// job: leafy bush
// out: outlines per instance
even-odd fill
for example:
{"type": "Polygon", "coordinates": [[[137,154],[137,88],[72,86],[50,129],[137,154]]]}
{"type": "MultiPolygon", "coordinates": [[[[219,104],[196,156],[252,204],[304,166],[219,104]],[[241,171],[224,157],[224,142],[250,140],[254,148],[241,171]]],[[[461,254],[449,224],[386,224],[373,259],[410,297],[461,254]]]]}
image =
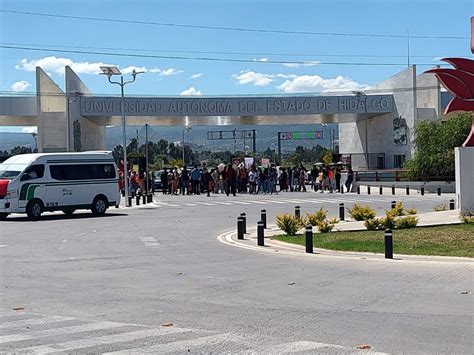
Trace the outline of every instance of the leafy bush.
{"type": "Polygon", "coordinates": [[[410,215],[411,216],[400,217],[395,219],[395,227],[398,229],[405,229],[412,228],[416,227],[419,220],[417,217],[410,215]]]}
{"type": "Polygon", "coordinates": [[[448,209],[446,204],[439,204],[434,207],[434,211],[446,211],[448,209]]]}
{"type": "Polygon", "coordinates": [[[405,210],[406,212],[406,214],[411,215],[415,215],[417,214],[417,210],[413,207],[414,208],[409,208],[405,210]]]}
{"type": "Polygon", "coordinates": [[[322,208],[321,208],[318,210],[313,214],[307,214],[306,217],[306,221],[313,226],[315,226],[319,223],[318,222],[325,220],[327,216],[327,213],[328,211],[322,208]]]}
{"type": "Polygon", "coordinates": [[[290,236],[294,236],[297,232],[303,225],[302,220],[301,218],[298,218],[291,214],[279,214],[276,218],[276,223],[277,225],[286,235],[290,236]]]}
{"type": "Polygon", "coordinates": [[[348,208],[348,211],[351,217],[355,219],[357,221],[364,221],[366,220],[375,218],[376,214],[375,210],[371,209],[368,205],[365,206],[359,205],[356,203],[352,208],[348,208]]]}
{"type": "Polygon", "coordinates": [[[327,233],[331,231],[334,227],[334,223],[326,219],[325,220],[319,221],[317,225],[320,232],[323,233],[327,233]]]}
{"type": "Polygon", "coordinates": [[[330,223],[335,225],[335,224],[339,223],[339,219],[334,217],[335,218],[332,218],[328,220],[329,222],[330,223]]]}
{"type": "Polygon", "coordinates": [[[396,203],[395,207],[390,209],[389,212],[392,216],[401,216],[405,215],[405,210],[402,202],[396,202],[396,203]]]}
{"type": "Polygon", "coordinates": [[[364,224],[368,231],[369,230],[376,230],[383,229],[384,226],[381,220],[383,220],[380,218],[372,218],[374,219],[369,219],[364,222],[364,224]]]}
{"type": "Polygon", "coordinates": [[[461,219],[463,223],[474,223],[474,210],[467,210],[462,213],[461,212],[460,219],[461,219]]]}
{"type": "Polygon", "coordinates": [[[393,229],[396,227],[395,222],[395,218],[396,216],[391,213],[389,212],[391,211],[387,211],[385,217],[381,218],[380,222],[384,229],[393,229]]]}

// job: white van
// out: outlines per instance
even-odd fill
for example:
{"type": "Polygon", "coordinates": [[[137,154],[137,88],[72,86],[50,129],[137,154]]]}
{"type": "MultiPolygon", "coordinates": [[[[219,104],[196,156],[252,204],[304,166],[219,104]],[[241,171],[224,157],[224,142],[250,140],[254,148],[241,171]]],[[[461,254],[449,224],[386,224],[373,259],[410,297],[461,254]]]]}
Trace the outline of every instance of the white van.
{"type": "Polygon", "coordinates": [[[59,210],[71,215],[76,209],[91,209],[94,215],[103,215],[109,206],[118,206],[120,202],[120,194],[118,184],[118,171],[111,152],[81,152],[79,153],[53,153],[25,154],[13,156],[0,164],[0,219],[4,219],[11,213],[26,213],[30,219],[38,219],[43,211],[54,211],[59,210]]]}

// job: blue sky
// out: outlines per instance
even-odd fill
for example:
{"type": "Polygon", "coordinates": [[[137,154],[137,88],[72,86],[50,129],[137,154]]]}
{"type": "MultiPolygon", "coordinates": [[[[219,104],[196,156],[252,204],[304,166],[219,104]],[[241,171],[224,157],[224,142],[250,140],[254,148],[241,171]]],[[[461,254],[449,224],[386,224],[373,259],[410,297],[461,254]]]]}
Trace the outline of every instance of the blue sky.
{"type": "MultiPolygon", "coordinates": [[[[171,96],[184,95],[227,95],[290,94],[305,92],[364,89],[404,69],[407,62],[407,39],[403,38],[250,32],[71,19],[0,12],[0,45],[35,48],[39,51],[0,48],[1,56],[0,95],[35,94],[35,66],[42,66],[60,86],[64,87],[64,65],[71,65],[94,94],[119,94],[118,87],[110,85],[104,77],[97,74],[101,63],[116,65],[126,74],[134,68],[146,71],[135,83],[126,87],[126,94],[171,96]],[[113,56],[84,53],[66,53],[59,50],[88,51],[142,55],[193,57],[245,60],[249,62],[210,61],[113,56]],[[369,65],[330,65],[324,63],[372,63],[369,65]]],[[[225,0],[154,0],[81,0],[0,0],[0,10],[186,25],[301,32],[316,32],[354,34],[406,35],[408,29],[411,36],[443,36],[470,37],[469,17],[474,13],[474,1],[465,0],[361,0],[357,1],[275,0],[225,0]]],[[[410,38],[411,63],[435,65],[442,56],[470,57],[469,39],[410,38]]],[[[0,127],[0,131],[18,131],[22,128],[0,127]]],[[[418,72],[425,70],[428,66],[419,64],[418,72]]]]}

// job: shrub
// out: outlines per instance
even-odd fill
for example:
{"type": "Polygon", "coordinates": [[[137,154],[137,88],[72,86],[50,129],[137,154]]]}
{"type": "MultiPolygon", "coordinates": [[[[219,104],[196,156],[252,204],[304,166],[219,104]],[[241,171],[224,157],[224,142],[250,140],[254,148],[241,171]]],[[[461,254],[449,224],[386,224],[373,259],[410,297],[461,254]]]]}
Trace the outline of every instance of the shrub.
{"type": "Polygon", "coordinates": [[[415,215],[417,214],[417,210],[413,207],[414,208],[410,208],[406,209],[406,214],[411,215],[415,215]]]}
{"type": "Polygon", "coordinates": [[[380,219],[380,222],[384,229],[394,229],[395,227],[395,215],[394,215],[388,211],[386,212],[386,216],[380,219]]]}
{"type": "Polygon", "coordinates": [[[321,208],[318,210],[313,214],[307,214],[306,217],[306,221],[313,226],[315,226],[319,223],[318,222],[325,220],[327,216],[327,213],[328,211],[322,208],[321,208]]]}
{"type": "Polygon", "coordinates": [[[460,214],[460,217],[463,223],[474,223],[474,210],[467,210],[460,214]]]}
{"type": "Polygon", "coordinates": [[[369,219],[364,222],[364,224],[368,231],[369,230],[376,230],[383,229],[384,226],[383,225],[380,218],[372,218],[374,219],[369,219]]]}
{"type": "Polygon", "coordinates": [[[448,209],[446,204],[439,204],[434,207],[434,211],[446,211],[448,209]]]}
{"type": "Polygon", "coordinates": [[[332,218],[328,220],[329,222],[330,223],[335,225],[335,224],[339,223],[339,219],[334,217],[335,218],[332,218]]]}
{"type": "Polygon", "coordinates": [[[375,210],[371,209],[368,205],[365,206],[359,205],[356,203],[352,208],[348,208],[348,211],[352,218],[353,218],[357,221],[364,221],[366,220],[375,218],[376,214],[375,210]]]}
{"type": "Polygon", "coordinates": [[[317,225],[320,232],[322,233],[326,233],[331,232],[334,227],[334,223],[331,223],[331,221],[324,219],[326,220],[319,221],[317,225]]]}
{"type": "Polygon", "coordinates": [[[290,236],[294,236],[297,232],[303,225],[302,220],[301,218],[296,218],[294,215],[290,214],[281,214],[276,216],[276,223],[279,228],[287,235],[290,236]]]}
{"type": "Polygon", "coordinates": [[[390,209],[388,212],[393,216],[401,216],[405,215],[405,212],[404,207],[402,202],[396,202],[396,203],[395,207],[390,209]]]}
{"type": "Polygon", "coordinates": [[[417,217],[410,215],[411,216],[400,217],[395,219],[395,227],[398,229],[405,229],[412,228],[416,227],[419,219],[417,217]]]}

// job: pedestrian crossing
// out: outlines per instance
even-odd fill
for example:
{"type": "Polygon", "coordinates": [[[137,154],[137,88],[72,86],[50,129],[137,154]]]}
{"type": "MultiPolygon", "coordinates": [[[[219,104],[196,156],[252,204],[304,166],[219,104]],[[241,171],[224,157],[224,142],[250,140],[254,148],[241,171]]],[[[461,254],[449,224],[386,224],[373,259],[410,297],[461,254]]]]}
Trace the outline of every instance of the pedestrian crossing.
{"type": "Polygon", "coordinates": [[[282,194],[271,196],[255,196],[253,200],[251,196],[241,195],[232,199],[226,199],[222,201],[218,201],[213,197],[205,201],[179,201],[179,197],[172,202],[155,199],[153,206],[160,208],[174,207],[229,206],[233,206],[242,205],[246,206],[255,205],[265,205],[269,206],[274,205],[338,205],[343,202],[346,205],[351,205],[356,203],[361,204],[366,204],[370,205],[376,203],[383,203],[389,205],[393,200],[402,201],[406,206],[411,203],[423,201],[437,203],[448,203],[449,197],[429,196],[420,197],[418,196],[391,196],[387,195],[369,196],[329,194],[320,195],[315,193],[313,197],[306,196],[303,198],[285,198],[282,194]]]}
{"type": "Polygon", "coordinates": [[[355,348],[306,340],[294,340],[286,342],[276,339],[259,336],[253,339],[247,335],[230,332],[223,332],[175,326],[170,323],[155,326],[108,321],[104,320],[98,321],[70,317],[41,315],[36,313],[0,310],[0,354],[111,354],[115,355],[136,354],[199,353],[225,353],[248,354],[260,353],[265,354],[285,353],[307,351],[328,351],[358,353],[366,353],[355,348]]]}

